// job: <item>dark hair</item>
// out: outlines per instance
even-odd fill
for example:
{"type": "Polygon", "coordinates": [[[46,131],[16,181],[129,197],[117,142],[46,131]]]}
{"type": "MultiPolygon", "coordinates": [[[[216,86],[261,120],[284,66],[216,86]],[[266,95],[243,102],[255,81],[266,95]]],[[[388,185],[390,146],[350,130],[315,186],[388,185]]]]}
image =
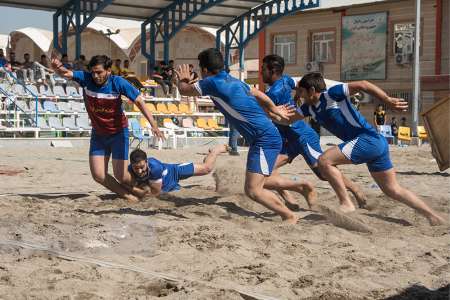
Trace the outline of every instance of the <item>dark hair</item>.
{"type": "Polygon", "coordinates": [[[174,60],[169,60],[169,64],[172,63],[174,63],[174,60]]]}
{"type": "Polygon", "coordinates": [[[280,75],[283,73],[285,65],[284,59],[280,56],[275,54],[270,54],[272,55],[268,55],[263,58],[263,63],[265,63],[268,69],[273,72],[280,75]]]}
{"type": "Polygon", "coordinates": [[[82,60],[85,60],[86,59],[85,55],[81,55],[78,57],[82,60]]]}
{"type": "Polygon", "coordinates": [[[193,64],[189,64],[189,67],[194,68],[194,65],[193,64]]]}
{"type": "Polygon", "coordinates": [[[93,67],[98,65],[102,65],[105,70],[111,68],[112,64],[112,62],[110,58],[108,56],[104,55],[96,55],[92,57],[88,65],[89,69],[93,68],[93,67]]]}
{"type": "Polygon", "coordinates": [[[46,58],[47,57],[44,53],[43,55],[42,53],[41,58],[46,58]]]}
{"type": "Polygon", "coordinates": [[[143,150],[139,149],[134,149],[130,154],[130,160],[131,164],[134,164],[139,162],[143,160],[147,160],[147,156],[145,152],[143,150]]]}
{"type": "Polygon", "coordinates": [[[66,54],[62,54],[62,58],[67,57],[69,56],[66,54]]]}
{"type": "Polygon", "coordinates": [[[299,81],[298,86],[307,90],[311,89],[309,88],[314,88],[316,92],[321,92],[326,90],[326,84],[324,79],[321,73],[317,72],[313,72],[307,74],[303,76],[301,80],[299,81]]]}
{"type": "Polygon", "coordinates": [[[218,49],[214,48],[210,48],[205,50],[204,50],[198,55],[199,65],[201,69],[206,68],[209,72],[214,73],[216,73],[224,69],[224,61],[223,57],[221,53],[218,49]]]}
{"type": "Polygon", "coordinates": [[[127,59],[123,61],[125,62],[123,63],[128,62],[130,61],[127,59]]]}
{"type": "Polygon", "coordinates": [[[30,56],[30,54],[29,53],[25,53],[24,56],[30,56]]]}

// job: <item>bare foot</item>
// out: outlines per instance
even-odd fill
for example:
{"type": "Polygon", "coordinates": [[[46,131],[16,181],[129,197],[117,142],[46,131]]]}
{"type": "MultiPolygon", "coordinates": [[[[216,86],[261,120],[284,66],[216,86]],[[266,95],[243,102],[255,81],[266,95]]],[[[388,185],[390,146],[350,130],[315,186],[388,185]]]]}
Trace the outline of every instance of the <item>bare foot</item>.
{"type": "Polygon", "coordinates": [[[354,207],[353,203],[344,203],[346,204],[342,204],[339,206],[339,210],[344,213],[347,213],[352,212],[356,210],[355,205],[354,207]]]}
{"type": "Polygon", "coordinates": [[[212,153],[217,153],[215,154],[223,153],[227,153],[229,150],[229,146],[225,144],[221,144],[209,149],[209,152],[212,153]]]}
{"type": "Polygon", "coordinates": [[[131,204],[135,204],[139,202],[139,198],[138,198],[135,196],[130,194],[126,194],[125,196],[124,194],[124,197],[130,205],[131,204]]]}
{"type": "Polygon", "coordinates": [[[307,182],[303,184],[303,188],[301,192],[307,202],[310,209],[311,209],[317,205],[317,193],[313,185],[307,182]]]}
{"type": "Polygon", "coordinates": [[[283,223],[284,222],[295,225],[298,222],[299,218],[296,214],[292,214],[290,217],[283,219],[283,223]]]}
{"type": "Polygon", "coordinates": [[[431,226],[436,226],[448,224],[448,222],[441,216],[436,214],[436,215],[429,217],[428,216],[428,220],[431,226]]]}
{"type": "Polygon", "coordinates": [[[367,204],[367,198],[364,193],[363,193],[359,191],[354,193],[353,194],[357,202],[359,208],[364,209],[362,208],[366,208],[367,204]]]}

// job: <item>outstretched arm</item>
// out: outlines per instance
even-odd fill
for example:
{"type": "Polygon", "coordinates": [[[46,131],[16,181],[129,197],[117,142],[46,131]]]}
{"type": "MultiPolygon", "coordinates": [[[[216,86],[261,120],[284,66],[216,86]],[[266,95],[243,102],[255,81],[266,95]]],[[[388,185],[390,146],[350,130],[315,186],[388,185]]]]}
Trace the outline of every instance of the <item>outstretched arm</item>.
{"type": "Polygon", "coordinates": [[[189,65],[183,64],[178,67],[178,68],[174,70],[177,76],[176,76],[178,80],[178,89],[181,95],[186,96],[201,96],[200,94],[194,86],[195,85],[188,83],[192,80],[189,78],[191,78],[189,69],[189,65]]]}
{"type": "Polygon", "coordinates": [[[273,121],[283,124],[290,124],[290,119],[293,115],[291,111],[287,109],[283,106],[276,106],[270,98],[264,93],[255,88],[251,88],[251,93],[257,100],[259,104],[265,111],[273,121]]]}
{"type": "Polygon", "coordinates": [[[67,79],[71,80],[73,77],[73,72],[70,70],[66,69],[60,61],[56,58],[52,58],[51,63],[52,69],[59,75],[67,79]]]}
{"type": "Polygon", "coordinates": [[[348,83],[349,94],[352,95],[360,91],[363,91],[377,98],[392,108],[392,109],[406,111],[408,108],[408,102],[403,99],[391,97],[385,93],[382,89],[375,85],[369,82],[364,80],[365,81],[360,81],[352,82],[348,83]]]}

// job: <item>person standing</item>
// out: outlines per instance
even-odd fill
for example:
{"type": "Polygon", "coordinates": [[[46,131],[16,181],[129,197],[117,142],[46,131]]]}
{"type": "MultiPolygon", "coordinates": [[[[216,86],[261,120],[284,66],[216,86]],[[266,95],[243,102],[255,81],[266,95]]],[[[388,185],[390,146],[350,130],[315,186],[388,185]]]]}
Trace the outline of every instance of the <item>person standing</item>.
{"type": "Polygon", "coordinates": [[[374,125],[377,126],[385,125],[386,120],[386,113],[384,109],[382,104],[379,104],[376,109],[374,113],[374,125]]]}
{"type": "Polygon", "coordinates": [[[158,129],[157,124],[152,115],[146,107],[139,91],[126,80],[119,76],[111,75],[112,60],[104,55],[97,55],[92,57],[89,63],[89,72],[68,70],[57,58],[52,59],[52,68],[61,76],[79,83],[84,89],[84,99],[87,111],[93,127],[91,137],[89,155],[89,163],[92,177],[95,181],[129,201],[134,201],[138,199],[130,193],[128,188],[131,184],[131,177],[127,170],[128,164],[129,136],[127,119],[122,109],[122,102],[121,97],[125,96],[134,102],[152,127],[153,134],[159,138],[164,138],[163,133],[158,129]],[[111,155],[114,177],[108,173],[108,165],[111,155]]]}

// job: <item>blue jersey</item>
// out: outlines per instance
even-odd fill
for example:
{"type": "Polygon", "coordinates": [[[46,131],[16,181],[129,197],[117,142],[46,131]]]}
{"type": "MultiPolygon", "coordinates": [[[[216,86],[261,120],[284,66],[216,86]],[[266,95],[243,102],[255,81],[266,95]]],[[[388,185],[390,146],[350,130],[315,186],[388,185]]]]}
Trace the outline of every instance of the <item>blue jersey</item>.
{"type": "Polygon", "coordinates": [[[315,105],[311,105],[305,104],[301,105],[299,112],[306,116],[310,116],[326,129],[345,142],[353,139],[363,134],[378,136],[378,134],[374,127],[368,123],[364,117],[357,111],[355,109],[351,103],[347,84],[339,84],[322,93],[320,96],[319,102],[315,105]]]}
{"type": "Polygon", "coordinates": [[[218,108],[224,115],[228,121],[234,127],[241,133],[249,144],[253,144],[255,141],[266,140],[270,140],[274,135],[279,136],[278,131],[259,104],[255,97],[251,94],[250,87],[241,81],[231,76],[226,71],[222,71],[216,75],[208,77],[194,84],[199,94],[206,96],[210,96],[213,101],[218,108]]]}
{"type": "Polygon", "coordinates": [[[131,165],[129,165],[128,169],[130,173],[133,177],[139,184],[146,183],[156,183],[160,182],[162,184],[161,191],[164,192],[168,192],[180,189],[179,180],[188,178],[193,175],[194,168],[192,163],[182,164],[170,164],[164,163],[154,158],[149,157],[147,161],[148,167],[148,173],[143,177],[138,177],[132,169],[131,165]]]}
{"type": "Polygon", "coordinates": [[[128,126],[127,119],[122,108],[122,102],[121,95],[125,96],[134,102],[138,97],[140,92],[125,79],[119,76],[110,75],[104,85],[99,86],[93,81],[92,74],[88,72],[78,71],[73,71],[73,80],[79,83],[84,89],[84,97],[86,109],[91,120],[92,126],[97,133],[103,135],[108,135],[118,133],[128,126]]]}
{"type": "MultiPolygon", "coordinates": [[[[286,104],[295,105],[295,101],[292,97],[292,90],[295,89],[295,82],[290,76],[284,75],[281,78],[274,82],[274,83],[269,89],[266,93],[277,106],[286,104]]],[[[281,135],[284,139],[291,140],[295,140],[302,136],[311,136],[318,139],[317,133],[308,125],[302,120],[300,120],[295,122],[289,126],[277,124],[276,125],[281,135]]]]}

